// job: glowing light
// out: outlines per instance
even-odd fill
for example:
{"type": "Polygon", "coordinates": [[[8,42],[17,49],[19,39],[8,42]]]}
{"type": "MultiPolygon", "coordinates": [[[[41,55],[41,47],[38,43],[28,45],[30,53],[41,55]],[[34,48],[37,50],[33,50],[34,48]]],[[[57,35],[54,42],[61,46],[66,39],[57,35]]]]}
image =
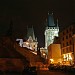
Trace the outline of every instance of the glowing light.
{"type": "Polygon", "coordinates": [[[55,61],[52,59],[50,59],[50,62],[53,63],[55,61]]]}
{"type": "Polygon", "coordinates": [[[44,56],[47,54],[43,53],[44,56]]]}
{"type": "Polygon", "coordinates": [[[69,54],[69,59],[72,60],[71,54],[69,54]]]}
{"type": "Polygon", "coordinates": [[[66,58],[65,54],[64,56],[63,54],[63,58],[66,58]]]}
{"type": "Polygon", "coordinates": [[[30,43],[26,42],[27,45],[30,43]]]}
{"type": "Polygon", "coordinates": [[[34,54],[37,55],[37,52],[30,51],[34,54]]]}
{"type": "Polygon", "coordinates": [[[65,62],[67,59],[67,61],[72,60],[72,57],[70,53],[65,54],[63,56],[65,62]]]}
{"type": "Polygon", "coordinates": [[[70,60],[72,60],[72,57],[69,57],[70,60]]]}
{"type": "Polygon", "coordinates": [[[55,31],[55,34],[59,33],[57,32],[59,31],[55,31]]]}

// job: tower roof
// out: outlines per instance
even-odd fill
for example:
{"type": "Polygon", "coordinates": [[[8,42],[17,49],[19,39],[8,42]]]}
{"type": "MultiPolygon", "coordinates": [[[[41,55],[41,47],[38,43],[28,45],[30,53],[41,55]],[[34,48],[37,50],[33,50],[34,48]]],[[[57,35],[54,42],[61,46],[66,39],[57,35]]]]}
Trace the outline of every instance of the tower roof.
{"type": "Polygon", "coordinates": [[[51,14],[50,15],[48,11],[48,15],[47,24],[48,27],[54,27],[55,26],[54,22],[53,13],[51,14]]]}
{"type": "Polygon", "coordinates": [[[33,27],[31,28],[27,28],[27,36],[29,39],[30,35],[34,41],[35,39],[34,31],[33,27]]]}

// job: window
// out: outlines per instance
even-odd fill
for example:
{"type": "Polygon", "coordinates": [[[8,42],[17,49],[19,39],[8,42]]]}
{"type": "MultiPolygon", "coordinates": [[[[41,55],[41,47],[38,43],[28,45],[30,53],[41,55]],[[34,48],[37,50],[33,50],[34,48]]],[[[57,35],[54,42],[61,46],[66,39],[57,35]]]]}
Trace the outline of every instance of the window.
{"type": "Polygon", "coordinates": [[[64,42],[64,37],[62,39],[64,42]]]}
{"type": "Polygon", "coordinates": [[[69,37],[71,37],[71,34],[69,34],[69,37]]]}
{"type": "Polygon", "coordinates": [[[67,32],[68,34],[68,30],[67,28],[67,32]]]}
{"type": "Polygon", "coordinates": [[[64,48],[64,44],[63,42],[63,46],[64,48]]]}
{"type": "Polygon", "coordinates": [[[69,45],[67,41],[66,46],[68,46],[69,45]]]}
{"type": "Polygon", "coordinates": [[[70,44],[71,46],[72,42],[70,39],[70,44]]]}
{"type": "Polygon", "coordinates": [[[64,31],[63,34],[64,35],[65,35],[64,31]]]}
{"type": "Polygon", "coordinates": [[[66,36],[66,39],[68,39],[68,36],[66,36]]]}

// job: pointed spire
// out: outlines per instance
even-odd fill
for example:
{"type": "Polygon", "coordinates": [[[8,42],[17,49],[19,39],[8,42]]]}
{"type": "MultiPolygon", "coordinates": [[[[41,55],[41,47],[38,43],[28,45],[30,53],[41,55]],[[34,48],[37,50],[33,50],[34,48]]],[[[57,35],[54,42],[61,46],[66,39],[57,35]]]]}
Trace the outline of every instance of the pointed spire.
{"type": "Polygon", "coordinates": [[[57,28],[58,26],[58,18],[57,20],[57,28]]]}
{"type": "Polygon", "coordinates": [[[37,41],[37,36],[35,40],[37,41]]]}
{"type": "Polygon", "coordinates": [[[32,31],[33,29],[33,24],[32,26],[32,31]]]}
{"type": "Polygon", "coordinates": [[[33,24],[32,26],[33,38],[32,36],[33,40],[35,40],[34,29],[33,28],[33,24]]]}
{"type": "Polygon", "coordinates": [[[33,26],[32,27],[27,29],[27,38],[29,38],[31,36],[34,41],[35,39],[35,38],[33,26]]]}

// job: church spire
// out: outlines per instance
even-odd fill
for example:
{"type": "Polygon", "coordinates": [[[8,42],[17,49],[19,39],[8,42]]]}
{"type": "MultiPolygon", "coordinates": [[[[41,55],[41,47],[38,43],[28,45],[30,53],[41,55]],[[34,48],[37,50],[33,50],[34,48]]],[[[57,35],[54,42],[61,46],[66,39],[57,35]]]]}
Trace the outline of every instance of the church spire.
{"type": "Polygon", "coordinates": [[[35,38],[33,26],[31,28],[27,28],[27,38],[29,38],[31,36],[34,41],[35,39],[35,38]]]}
{"type": "Polygon", "coordinates": [[[32,26],[33,36],[33,40],[35,40],[34,29],[33,28],[33,24],[32,26]]]}

